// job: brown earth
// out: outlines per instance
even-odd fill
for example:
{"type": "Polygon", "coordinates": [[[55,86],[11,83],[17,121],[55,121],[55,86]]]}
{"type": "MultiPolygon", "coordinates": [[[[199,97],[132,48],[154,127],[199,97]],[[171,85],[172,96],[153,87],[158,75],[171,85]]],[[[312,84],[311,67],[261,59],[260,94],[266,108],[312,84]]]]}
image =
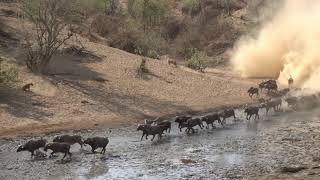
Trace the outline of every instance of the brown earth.
{"type": "MultiPolygon", "coordinates": [[[[25,53],[21,45],[21,34],[26,27],[16,17],[2,15],[0,21],[6,26],[1,29],[14,38],[2,38],[1,42],[7,45],[6,52],[11,60],[18,63],[20,72],[19,82],[11,87],[1,87],[1,93],[0,108],[1,112],[0,125],[0,137],[55,131],[66,129],[75,129],[118,126],[140,122],[145,118],[151,118],[159,116],[170,117],[177,114],[207,111],[223,107],[241,105],[252,101],[246,94],[247,88],[255,83],[255,80],[241,79],[227,68],[213,69],[208,69],[206,73],[200,73],[181,66],[177,68],[170,66],[164,61],[148,59],[147,64],[150,73],[141,78],[137,78],[136,70],[140,63],[141,57],[97,43],[90,42],[88,39],[80,38],[71,42],[67,46],[81,42],[90,53],[79,55],[69,54],[62,50],[54,57],[50,66],[48,76],[37,76],[28,72],[22,63],[25,53]],[[32,81],[35,85],[31,88],[32,92],[28,93],[22,91],[21,86],[32,81]]],[[[0,12],[9,8],[1,4],[0,12]]]]}

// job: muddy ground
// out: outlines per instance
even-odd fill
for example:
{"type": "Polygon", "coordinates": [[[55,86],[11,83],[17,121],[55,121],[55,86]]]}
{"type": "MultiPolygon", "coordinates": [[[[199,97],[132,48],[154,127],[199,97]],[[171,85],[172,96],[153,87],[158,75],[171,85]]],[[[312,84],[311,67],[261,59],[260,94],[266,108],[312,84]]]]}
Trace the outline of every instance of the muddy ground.
{"type": "MultiPolygon", "coordinates": [[[[89,146],[81,150],[79,145],[73,145],[72,150],[73,155],[71,160],[61,161],[62,155],[51,159],[37,160],[31,160],[28,152],[16,153],[16,147],[33,137],[1,140],[0,151],[0,179],[278,179],[320,179],[320,132],[320,108],[302,112],[280,113],[271,113],[256,122],[252,121],[248,123],[243,120],[234,121],[231,119],[227,121],[228,125],[224,129],[217,124],[215,129],[208,129],[200,130],[194,134],[187,134],[183,132],[179,132],[176,123],[170,135],[166,135],[163,139],[152,142],[148,140],[140,141],[141,133],[136,131],[136,127],[125,127],[118,129],[111,129],[113,133],[109,134],[109,129],[91,131],[63,132],[59,134],[80,134],[84,137],[109,135],[110,142],[105,155],[98,154],[91,154],[89,146]],[[294,173],[289,173],[280,171],[284,168],[302,167],[307,169],[294,173]]],[[[51,141],[56,134],[50,134],[45,137],[51,141]]],[[[239,118],[244,120],[244,114],[237,112],[239,118]]]]}

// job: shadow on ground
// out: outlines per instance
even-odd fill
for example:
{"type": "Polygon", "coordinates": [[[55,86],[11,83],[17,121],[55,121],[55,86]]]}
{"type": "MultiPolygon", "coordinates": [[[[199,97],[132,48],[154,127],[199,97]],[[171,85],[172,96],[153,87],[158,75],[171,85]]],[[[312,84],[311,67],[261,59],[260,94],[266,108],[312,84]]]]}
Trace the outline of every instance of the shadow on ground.
{"type": "Polygon", "coordinates": [[[34,98],[33,97],[37,96],[32,93],[33,92],[28,93],[21,90],[14,89],[9,87],[2,87],[4,86],[0,87],[0,104],[5,105],[2,107],[13,116],[15,117],[24,118],[29,118],[38,121],[43,121],[53,116],[53,113],[48,112],[46,109],[47,108],[44,103],[39,101],[34,98]]]}

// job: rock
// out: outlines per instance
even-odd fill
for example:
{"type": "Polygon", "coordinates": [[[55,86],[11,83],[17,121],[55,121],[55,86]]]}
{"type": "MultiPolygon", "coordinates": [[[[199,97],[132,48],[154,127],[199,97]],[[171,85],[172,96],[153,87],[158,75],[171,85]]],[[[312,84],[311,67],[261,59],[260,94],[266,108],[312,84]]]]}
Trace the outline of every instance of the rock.
{"type": "Polygon", "coordinates": [[[295,136],[291,135],[288,137],[282,138],[282,141],[291,141],[292,142],[301,141],[301,139],[295,136]]]}
{"type": "Polygon", "coordinates": [[[81,101],[82,104],[85,104],[90,103],[88,101],[84,100],[81,101]]]}
{"type": "Polygon", "coordinates": [[[31,105],[36,106],[42,106],[42,103],[38,102],[32,102],[31,105]]]}
{"type": "Polygon", "coordinates": [[[320,167],[320,165],[315,165],[317,166],[313,166],[312,169],[319,169],[320,167]]]}
{"type": "Polygon", "coordinates": [[[313,157],[313,162],[315,162],[320,161],[320,157],[313,157]]]}
{"type": "Polygon", "coordinates": [[[309,172],[308,175],[311,176],[317,174],[314,172],[309,172]]]}
{"type": "Polygon", "coordinates": [[[101,77],[96,77],[94,78],[93,79],[93,80],[101,83],[108,82],[108,80],[101,77]]]}
{"type": "Polygon", "coordinates": [[[281,172],[284,173],[296,173],[301,171],[307,169],[307,167],[302,166],[299,166],[295,167],[285,167],[281,168],[281,172]]]}
{"type": "Polygon", "coordinates": [[[190,159],[181,159],[181,162],[184,164],[193,164],[197,162],[190,159]]]}
{"type": "Polygon", "coordinates": [[[201,152],[201,149],[194,149],[189,151],[191,152],[189,153],[197,153],[201,152]]]}

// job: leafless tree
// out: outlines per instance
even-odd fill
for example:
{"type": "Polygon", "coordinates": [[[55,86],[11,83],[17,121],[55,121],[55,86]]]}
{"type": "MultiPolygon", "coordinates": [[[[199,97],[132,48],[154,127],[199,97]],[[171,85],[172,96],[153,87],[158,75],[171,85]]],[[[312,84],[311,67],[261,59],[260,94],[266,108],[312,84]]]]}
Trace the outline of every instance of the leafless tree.
{"type": "Polygon", "coordinates": [[[35,4],[33,0],[25,0],[22,9],[25,15],[25,17],[31,21],[35,30],[35,37],[31,34],[27,33],[25,38],[27,45],[28,50],[28,54],[26,58],[26,64],[29,69],[33,72],[38,73],[44,73],[45,69],[56,52],[66,41],[72,37],[72,32],[65,33],[69,24],[65,17],[67,17],[68,9],[71,1],[65,0],[46,0],[36,1],[40,3],[35,4]]]}

